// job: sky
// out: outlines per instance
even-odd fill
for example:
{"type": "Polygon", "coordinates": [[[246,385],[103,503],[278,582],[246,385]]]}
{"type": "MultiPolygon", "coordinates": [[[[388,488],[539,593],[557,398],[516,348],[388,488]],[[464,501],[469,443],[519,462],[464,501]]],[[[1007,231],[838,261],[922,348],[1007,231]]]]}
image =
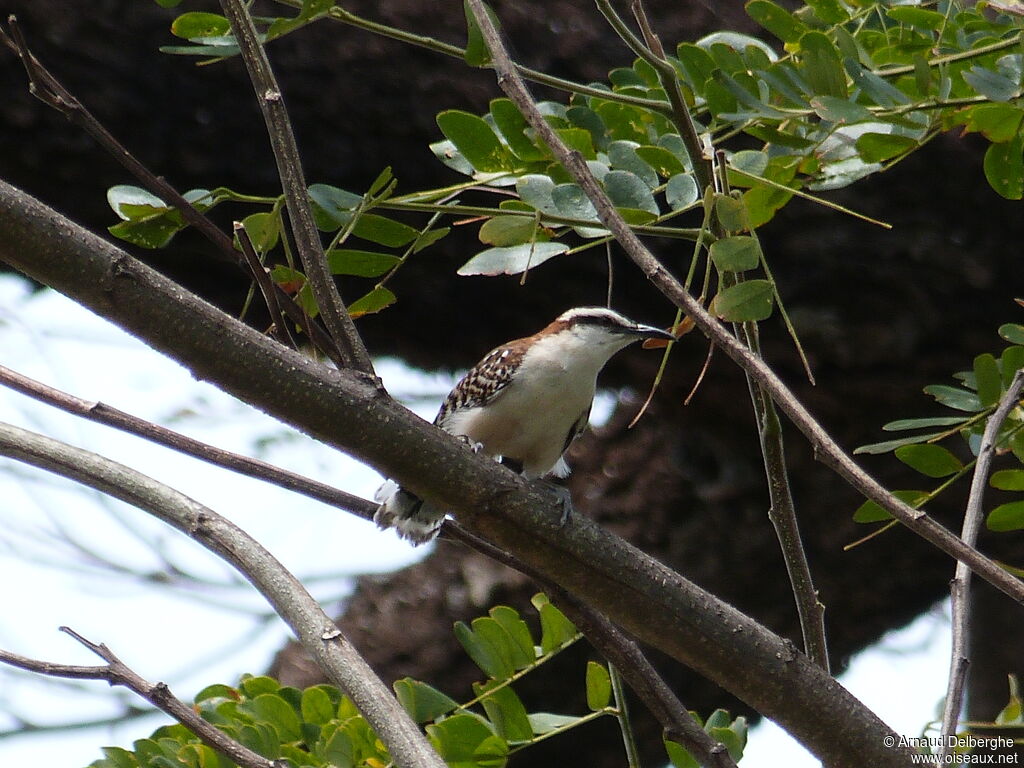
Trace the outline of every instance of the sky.
{"type": "MultiPolygon", "coordinates": [[[[289,634],[280,621],[267,619],[262,598],[200,546],[135,509],[24,466],[0,458],[0,648],[60,663],[94,664],[99,661],[57,628],[65,624],[94,642],[104,642],[142,677],[166,682],[184,700],[212,682],[234,683],[242,672],[262,672],[289,634]],[[117,570],[125,567],[142,574],[170,563],[193,576],[187,584],[159,588],[117,570]]],[[[231,398],[59,294],[33,291],[19,277],[0,275],[0,364],[82,398],[98,400],[218,446],[266,460],[368,498],[382,479],[376,472],[231,398]]],[[[425,555],[428,548],[415,549],[351,515],[255,480],[228,473],[121,432],[70,416],[0,387],[0,419],[115,459],[178,489],[238,523],[300,577],[331,614],[347,593],[355,574],[395,570],[425,555]]],[[[918,736],[936,715],[944,691],[949,650],[949,619],[938,608],[856,657],[841,682],[901,735],[918,736]]],[[[113,716],[131,695],[98,682],[64,684],[0,669],[0,732],[11,728],[19,717],[40,725],[113,716]]],[[[47,768],[80,768],[101,757],[100,746],[128,746],[164,722],[160,715],[114,726],[0,739],[0,765],[34,764],[45,754],[47,768]]],[[[389,390],[426,419],[431,419],[455,377],[412,371],[394,360],[378,360],[377,369],[389,390]]],[[[754,730],[742,763],[745,768],[801,768],[818,764],[781,730],[769,723],[754,730]]],[[[611,411],[614,395],[602,395],[594,416],[611,411]]]]}

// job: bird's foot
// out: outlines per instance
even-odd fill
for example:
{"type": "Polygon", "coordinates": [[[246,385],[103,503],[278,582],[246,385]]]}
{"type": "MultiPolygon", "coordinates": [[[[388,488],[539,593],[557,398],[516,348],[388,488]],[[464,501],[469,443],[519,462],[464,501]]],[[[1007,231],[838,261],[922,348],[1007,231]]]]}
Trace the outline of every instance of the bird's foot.
{"type": "Polygon", "coordinates": [[[533,481],[539,487],[556,496],[559,505],[561,509],[561,514],[559,520],[559,528],[564,527],[570,518],[574,513],[574,509],[570,491],[566,486],[554,483],[545,479],[541,479],[533,481]]]}
{"type": "Polygon", "coordinates": [[[483,449],[483,443],[474,441],[469,436],[463,435],[458,435],[457,438],[470,449],[473,454],[480,453],[483,449]]]}

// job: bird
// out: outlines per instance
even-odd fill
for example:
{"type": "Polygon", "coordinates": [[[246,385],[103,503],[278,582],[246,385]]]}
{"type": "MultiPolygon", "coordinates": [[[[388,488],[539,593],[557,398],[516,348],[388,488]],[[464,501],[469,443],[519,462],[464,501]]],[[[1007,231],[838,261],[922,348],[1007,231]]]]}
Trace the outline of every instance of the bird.
{"type": "MultiPolygon", "coordinates": [[[[537,333],[497,346],[462,377],[447,396],[433,422],[435,426],[464,440],[473,450],[498,460],[530,480],[548,477],[564,478],[570,470],[563,456],[571,443],[588,425],[598,375],[612,356],[638,339],[676,339],[674,335],[657,327],[636,322],[613,310],[600,307],[578,307],[567,310],[537,333]]],[[[446,515],[389,479],[377,491],[374,521],[381,529],[394,528],[399,536],[417,545],[435,538],[446,515]]],[[[565,516],[572,507],[566,489],[562,488],[565,516]]]]}

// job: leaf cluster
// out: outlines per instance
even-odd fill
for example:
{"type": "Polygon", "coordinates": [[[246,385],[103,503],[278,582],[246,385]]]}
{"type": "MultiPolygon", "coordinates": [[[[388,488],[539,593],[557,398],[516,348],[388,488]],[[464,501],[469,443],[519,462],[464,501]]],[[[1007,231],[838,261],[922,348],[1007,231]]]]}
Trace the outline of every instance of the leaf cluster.
{"type": "MultiPolygon", "coordinates": [[[[501,768],[513,753],[603,715],[622,716],[613,700],[613,688],[608,667],[595,661],[588,662],[583,680],[589,712],[580,716],[528,711],[511,685],[581,639],[581,633],[542,593],[531,599],[540,619],[539,638],[513,607],[497,606],[468,624],[457,622],[454,633],[472,660],[482,669],[487,679],[473,685],[474,698],[462,704],[429,684],[408,678],[397,680],[393,686],[399,702],[417,724],[424,725],[430,742],[449,765],[458,768],[501,768]]],[[[320,768],[383,768],[391,760],[384,746],[348,697],[331,685],[318,685],[302,690],[282,685],[271,677],[244,675],[236,687],[218,683],[202,689],[193,702],[199,714],[234,740],[270,760],[285,759],[290,765],[320,768]]],[[[104,747],[104,758],[93,762],[89,768],[234,768],[236,763],[204,744],[181,723],[159,728],[148,738],[134,741],[132,749],[104,747]]],[[[726,712],[718,709],[703,725],[709,734],[726,745],[735,759],[739,759],[746,742],[746,719],[731,720],[726,712]]],[[[668,756],[677,768],[698,765],[680,745],[666,741],[668,756]]]]}
{"type": "MultiPolygon", "coordinates": [[[[920,507],[974,469],[975,459],[964,461],[952,449],[940,444],[957,438],[972,456],[977,457],[985,427],[1018,370],[1024,369],[1024,325],[1009,323],[999,327],[1000,337],[1012,343],[996,355],[989,353],[980,354],[975,358],[971,369],[954,373],[958,385],[934,384],[925,387],[923,391],[954,414],[895,420],[884,425],[884,431],[908,433],[901,437],[859,447],[854,453],[876,454],[893,452],[896,458],[925,477],[943,481],[931,490],[895,490],[896,495],[911,506],[920,507]]],[[[994,472],[989,481],[993,488],[1013,493],[1024,492],[1024,411],[1019,402],[1010,412],[1001,426],[995,442],[996,452],[1015,465],[994,472]]],[[[986,524],[993,531],[1024,530],[1024,497],[994,507],[988,514],[986,524]]],[[[857,522],[873,522],[891,520],[890,516],[875,503],[867,501],[854,513],[857,522]]]]}

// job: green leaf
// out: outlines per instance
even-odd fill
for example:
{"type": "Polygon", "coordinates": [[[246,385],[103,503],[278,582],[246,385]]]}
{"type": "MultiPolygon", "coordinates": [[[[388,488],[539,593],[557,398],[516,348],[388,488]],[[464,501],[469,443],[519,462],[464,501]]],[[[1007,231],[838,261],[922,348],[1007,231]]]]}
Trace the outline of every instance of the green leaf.
{"type": "Polygon", "coordinates": [[[507,762],[508,746],[504,739],[500,738],[482,718],[468,713],[459,713],[426,727],[429,740],[450,768],[501,768],[507,762]]]}
{"type": "Polygon", "coordinates": [[[517,192],[523,202],[542,212],[554,215],[559,213],[552,199],[552,193],[556,183],[548,176],[540,174],[529,174],[519,178],[516,183],[517,192]]]}
{"type": "Polygon", "coordinates": [[[990,479],[990,485],[994,488],[1009,491],[1024,491],[1024,470],[1018,469],[1004,469],[993,473],[990,479]]]}
{"type": "Polygon", "coordinates": [[[391,254],[360,250],[344,249],[331,249],[327,254],[329,270],[333,274],[348,275],[364,277],[377,277],[386,273],[400,262],[399,258],[391,254]]]}
{"type": "Polygon", "coordinates": [[[527,162],[534,162],[543,160],[548,156],[546,151],[538,146],[526,134],[528,124],[516,106],[508,99],[495,99],[490,104],[490,112],[498,129],[508,144],[512,152],[520,159],[527,162]]]}
{"type": "MultiPolygon", "coordinates": [[[[464,11],[467,23],[467,44],[465,48],[464,59],[469,66],[478,67],[485,67],[491,63],[491,57],[479,27],[468,3],[464,1],[464,11]]],[[[500,23],[498,17],[488,5],[484,3],[484,8],[495,28],[500,31],[500,23]]]]}
{"type": "Polygon", "coordinates": [[[529,627],[516,610],[508,606],[499,605],[490,609],[489,615],[507,634],[511,642],[512,661],[517,670],[525,668],[533,664],[536,660],[536,650],[529,627]]]}
{"type": "Polygon", "coordinates": [[[649,186],[635,174],[628,171],[616,170],[610,172],[605,176],[604,181],[606,192],[616,208],[631,208],[645,211],[656,216],[660,212],[656,201],[649,186]]]}
{"type": "Polygon", "coordinates": [[[170,209],[162,200],[144,189],[131,185],[114,185],[107,190],[107,201],[114,212],[123,220],[136,220],[170,209]]]}
{"type": "Polygon", "coordinates": [[[872,133],[868,132],[861,135],[856,141],[857,151],[863,161],[867,163],[881,162],[903,154],[917,147],[919,143],[913,138],[896,134],[872,133]]]}
{"type": "Polygon", "coordinates": [[[910,6],[901,6],[888,9],[885,14],[897,22],[930,32],[938,29],[946,19],[944,14],[923,8],[910,6]]]}
{"type": "Polygon", "coordinates": [[[728,232],[739,232],[747,229],[747,214],[745,206],[742,200],[727,195],[715,194],[715,212],[722,227],[728,232]]]}
{"type": "Polygon", "coordinates": [[[359,299],[351,303],[348,307],[348,311],[353,319],[369,314],[372,314],[380,311],[394,303],[397,299],[394,293],[385,287],[377,287],[359,299]]]}
{"type": "Polygon", "coordinates": [[[523,244],[535,240],[538,229],[536,219],[527,216],[504,215],[506,216],[496,216],[487,220],[481,227],[478,234],[479,240],[483,243],[495,246],[510,246],[523,244]]]}
{"type": "Polygon", "coordinates": [[[419,236],[419,231],[410,226],[386,217],[371,213],[363,213],[357,220],[351,233],[355,236],[387,247],[397,248],[409,244],[419,236]]]}
{"type": "Polygon", "coordinates": [[[557,242],[536,242],[507,247],[497,247],[488,249],[477,254],[458,269],[456,273],[463,276],[480,275],[493,276],[503,274],[512,275],[521,273],[539,266],[548,260],[568,250],[568,244],[557,242]]]}
{"type": "Polygon", "coordinates": [[[667,182],[665,191],[666,201],[672,210],[678,210],[686,208],[696,203],[700,198],[698,187],[694,176],[689,173],[682,173],[671,177],[667,182]]]}
{"type": "Polygon", "coordinates": [[[674,768],[700,768],[700,763],[682,746],[675,742],[666,740],[664,743],[666,751],[671,763],[674,768]]]}
{"type": "Polygon", "coordinates": [[[1002,382],[1004,389],[1009,387],[1016,372],[1024,367],[1024,346],[1019,346],[1016,345],[1005,348],[1001,356],[1000,363],[1002,382]]]}
{"type": "Polygon", "coordinates": [[[964,468],[962,462],[947,449],[935,444],[915,444],[902,446],[896,449],[895,454],[897,459],[919,472],[933,478],[940,478],[952,475],[964,468]]]}
{"type": "Polygon", "coordinates": [[[355,747],[351,736],[345,728],[337,728],[327,739],[323,746],[323,756],[333,768],[354,768],[356,762],[355,757],[355,747]]]}
{"type": "Polygon", "coordinates": [[[501,638],[485,630],[481,631],[481,619],[475,619],[471,628],[463,622],[456,622],[454,629],[456,637],[463,646],[469,656],[480,669],[491,678],[497,680],[504,680],[509,678],[515,671],[510,658],[502,645],[501,638]]]}
{"type": "Polygon", "coordinates": [[[711,303],[711,310],[717,317],[728,322],[743,322],[764,320],[771,315],[774,297],[774,292],[770,282],[766,280],[758,279],[744,281],[720,291],[711,303]]]}
{"type": "Polygon", "coordinates": [[[436,121],[440,129],[472,166],[478,171],[489,173],[511,170],[515,165],[509,152],[501,143],[489,124],[479,116],[459,110],[448,110],[437,115],[436,121]]]}
{"type": "Polygon", "coordinates": [[[810,101],[810,105],[818,116],[827,121],[841,125],[845,125],[872,120],[873,116],[871,112],[861,105],[847,99],[826,95],[813,97],[810,101]]]}
{"type": "MultiPolygon", "coordinates": [[[[658,176],[654,169],[641,158],[636,151],[639,146],[637,143],[629,141],[614,141],[609,144],[608,151],[609,164],[614,168],[621,171],[627,171],[641,179],[650,190],[659,184],[658,176]]],[[[628,205],[627,207],[643,208],[639,205],[628,205]]]]}
{"type": "Polygon", "coordinates": [[[848,95],[846,75],[839,52],[835,44],[824,33],[812,31],[799,37],[800,61],[800,70],[814,92],[820,96],[830,96],[843,99],[848,95]]]}
{"type": "Polygon", "coordinates": [[[320,183],[311,185],[307,190],[313,206],[314,217],[318,227],[323,231],[330,231],[338,229],[346,225],[351,218],[352,212],[362,203],[363,197],[330,185],[320,183]]]}
{"type": "Polygon", "coordinates": [[[166,218],[156,218],[148,221],[124,221],[107,228],[109,232],[120,239],[148,249],[154,249],[166,246],[177,232],[184,227],[166,218]]]}
{"type": "Polygon", "coordinates": [[[973,364],[974,379],[979,400],[983,406],[992,406],[998,403],[1002,393],[1002,379],[998,363],[993,355],[986,353],[976,357],[973,364]]]}
{"type": "Polygon", "coordinates": [[[587,221],[599,222],[597,212],[590,200],[579,186],[573,183],[556,185],[551,191],[551,199],[560,216],[587,221]]]}
{"type": "Polygon", "coordinates": [[[442,692],[425,683],[407,677],[393,682],[393,687],[401,705],[415,722],[420,724],[432,721],[459,708],[459,704],[442,692]]]}
{"type": "Polygon", "coordinates": [[[251,700],[240,705],[240,711],[245,711],[253,715],[257,720],[265,722],[272,726],[278,734],[279,740],[283,743],[298,741],[301,737],[300,719],[295,709],[276,693],[261,693],[251,700]]]}
{"type": "Polygon", "coordinates": [[[564,645],[576,639],[578,632],[576,628],[557,607],[555,607],[543,593],[538,593],[531,598],[531,602],[540,614],[542,634],[541,645],[542,653],[547,654],[559,649],[564,645]]]}
{"type": "Polygon", "coordinates": [[[1018,345],[1024,345],[1024,325],[1018,324],[1004,324],[999,327],[998,332],[999,336],[1010,343],[1018,345]]]}
{"type": "Polygon", "coordinates": [[[435,229],[431,229],[420,232],[417,237],[412,246],[412,254],[417,253],[432,245],[450,233],[451,227],[442,227],[435,229]]]}
{"type": "Polygon", "coordinates": [[[578,723],[580,718],[572,716],[541,712],[528,715],[531,725],[534,734],[538,736],[558,730],[570,727],[578,723]]]}
{"type": "Polygon", "coordinates": [[[204,688],[195,695],[194,702],[197,704],[214,699],[226,699],[236,701],[240,698],[237,690],[229,686],[222,684],[213,684],[204,688]]]}
{"type": "Polygon", "coordinates": [[[500,736],[508,742],[528,742],[532,740],[533,732],[527,711],[519,697],[509,686],[492,681],[486,684],[473,683],[473,691],[478,696],[485,696],[481,702],[488,717],[500,736]]]}
{"type": "Polygon", "coordinates": [[[746,4],[746,11],[751,18],[761,26],[785,42],[794,43],[800,40],[802,34],[807,31],[807,27],[792,14],[769,0],[752,0],[746,4]]]}
{"type": "MultiPolygon", "coordinates": [[[[858,523],[866,523],[890,520],[892,516],[878,504],[872,501],[866,501],[854,512],[853,520],[858,523]]],[[[894,496],[912,507],[922,502],[927,496],[926,492],[915,490],[898,490],[892,492],[894,496]]]]}
{"type": "Polygon", "coordinates": [[[950,416],[952,417],[932,417],[909,419],[896,420],[885,424],[882,428],[885,431],[900,431],[912,429],[953,426],[960,424],[965,421],[965,417],[950,416]]]}
{"type": "Polygon", "coordinates": [[[1024,111],[1017,104],[1001,103],[987,103],[978,105],[964,111],[958,122],[962,122],[965,131],[982,133],[990,142],[997,143],[1007,142],[1013,139],[1020,129],[1024,115],[1024,111]]]}
{"type": "Polygon", "coordinates": [[[322,725],[334,720],[336,707],[330,696],[322,686],[312,686],[302,691],[301,706],[302,719],[306,722],[322,725]]]}
{"type": "Polygon", "coordinates": [[[970,412],[976,412],[982,410],[983,406],[976,394],[959,388],[945,385],[929,385],[924,388],[924,392],[932,396],[940,403],[948,407],[958,410],[970,412]]]}
{"type": "Polygon", "coordinates": [[[109,768],[138,768],[139,762],[133,752],[119,747],[105,747],[101,749],[106,758],[106,763],[109,768]]]}
{"type": "Polygon", "coordinates": [[[635,154],[648,166],[652,168],[662,177],[669,178],[675,175],[684,173],[686,169],[681,161],[674,153],[662,146],[647,145],[635,147],[635,154]]]}
{"type": "Polygon", "coordinates": [[[1024,195],[1024,132],[1019,132],[1011,141],[993,144],[986,150],[983,162],[983,166],[986,178],[993,189],[1004,198],[1012,200],[1020,200],[1024,195]]]}
{"type": "Polygon", "coordinates": [[[711,245],[710,254],[715,266],[720,270],[730,272],[741,272],[754,269],[760,264],[761,256],[761,250],[758,240],[754,237],[747,235],[739,235],[719,239],[711,245]]]}
{"type": "Polygon", "coordinates": [[[263,254],[268,252],[275,247],[279,239],[279,220],[276,214],[268,212],[250,214],[242,220],[243,227],[257,253],[263,254]]]}
{"type": "Polygon", "coordinates": [[[860,446],[853,450],[853,454],[864,454],[873,455],[890,452],[901,446],[923,443],[931,439],[945,436],[946,432],[931,433],[914,435],[896,439],[860,446]]]}
{"type": "Polygon", "coordinates": [[[1020,94],[1020,85],[1019,80],[1014,80],[999,72],[976,65],[961,74],[963,79],[978,93],[995,102],[1007,102],[1020,94]]]}
{"type": "Polygon", "coordinates": [[[986,524],[991,531],[1002,532],[1024,529],[1024,501],[1016,501],[997,506],[987,515],[986,524]]]}
{"type": "Polygon", "coordinates": [[[598,662],[588,661],[586,672],[586,688],[587,706],[592,711],[597,711],[603,709],[609,705],[612,691],[610,675],[606,667],[598,662]]]}
{"type": "Polygon", "coordinates": [[[222,15],[203,12],[189,12],[179,16],[171,23],[171,33],[180,38],[188,39],[216,37],[228,35],[231,30],[229,21],[222,15]]]}
{"type": "Polygon", "coordinates": [[[850,16],[839,0],[805,0],[807,5],[813,9],[815,14],[822,22],[832,25],[841,23],[847,21],[850,16]]]}

